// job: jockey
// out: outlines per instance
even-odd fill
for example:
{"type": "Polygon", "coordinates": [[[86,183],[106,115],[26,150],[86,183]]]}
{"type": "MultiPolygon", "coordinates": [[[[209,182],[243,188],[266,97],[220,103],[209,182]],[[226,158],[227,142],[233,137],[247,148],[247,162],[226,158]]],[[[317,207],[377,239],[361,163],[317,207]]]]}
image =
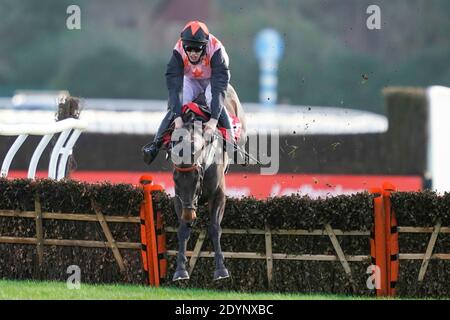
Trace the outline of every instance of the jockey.
{"type": "Polygon", "coordinates": [[[230,78],[229,66],[229,59],[224,47],[216,37],[209,33],[207,26],[203,23],[198,21],[191,21],[182,29],[181,36],[174,48],[171,59],[167,66],[166,81],[169,93],[168,106],[168,112],[162,121],[153,142],[142,149],[144,160],[148,165],[155,159],[163,143],[163,137],[173,120],[177,129],[184,125],[181,116],[182,106],[195,100],[199,95],[204,94],[212,115],[209,121],[205,123],[205,133],[210,135],[214,132],[218,124],[227,130],[231,130],[231,124],[225,108],[223,102],[230,78]]]}

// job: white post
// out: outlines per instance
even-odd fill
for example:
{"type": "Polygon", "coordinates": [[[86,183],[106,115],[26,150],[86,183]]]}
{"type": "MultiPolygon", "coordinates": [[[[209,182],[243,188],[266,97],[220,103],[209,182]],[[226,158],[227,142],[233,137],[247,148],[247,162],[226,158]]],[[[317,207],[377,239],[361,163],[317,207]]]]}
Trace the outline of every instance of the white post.
{"type": "Polygon", "coordinates": [[[448,121],[450,118],[450,88],[435,86],[427,89],[429,118],[428,123],[429,136],[428,139],[427,170],[426,175],[432,179],[432,190],[442,193],[450,191],[450,146],[449,142],[450,136],[450,128],[448,121]]]}
{"type": "Polygon", "coordinates": [[[49,168],[48,177],[51,179],[57,179],[57,169],[59,161],[58,160],[61,153],[61,150],[63,146],[66,142],[72,129],[67,129],[62,132],[59,137],[52,151],[49,164],[49,168]]]}
{"type": "Polygon", "coordinates": [[[2,164],[1,173],[1,177],[7,177],[9,170],[10,165],[13,159],[17,152],[24,142],[28,136],[27,134],[22,134],[17,137],[17,138],[13,144],[10,148],[2,164]]]}
{"type": "Polygon", "coordinates": [[[80,129],[75,129],[69,139],[67,143],[60,151],[61,157],[58,166],[58,170],[57,174],[56,179],[59,180],[63,179],[65,176],[68,158],[72,153],[72,150],[75,143],[78,139],[82,132],[80,129]]]}
{"type": "Polygon", "coordinates": [[[50,141],[54,134],[47,134],[49,135],[44,135],[40,142],[36,148],[31,159],[27,177],[30,179],[34,179],[35,178],[36,170],[39,160],[44,150],[50,141]]]}

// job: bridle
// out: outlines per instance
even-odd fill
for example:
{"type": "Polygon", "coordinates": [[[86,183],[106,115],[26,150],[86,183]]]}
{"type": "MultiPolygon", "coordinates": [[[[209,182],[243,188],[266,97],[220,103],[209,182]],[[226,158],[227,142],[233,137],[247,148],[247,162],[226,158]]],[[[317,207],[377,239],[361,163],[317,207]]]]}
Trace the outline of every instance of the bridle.
{"type": "Polygon", "coordinates": [[[191,172],[195,170],[198,170],[199,165],[198,164],[194,164],[193,166],[185,168],[183,167],[178,167],[177,165],[173,164],[173,166],[176,171],[185,173],[186,172],[191,172]]]}
{"type": "MultiPolygon", "coordinates": [[[[188,167],[182,167],[178,166],[175,164],[173,164],[174,169],[178,172],[185,173],[196,171],[198,171],[197,172],[199,176],[197,180],[197,182],[194,193],[194,197],[191,203],[192,203],[192,208],[188,208],[191,209],[196,209],[196,208],[198,204],[198,200],[201,196],[202,192],[203,184],[204,169],[202,165],[198,163],[194,163],[192,166],[188,167]]],[[[181,197],[175,192],[175,196],[177,197],[184,207],[183,201],[181,197]]]]}
{"type": "MultiPolygon", "coordinates": [[[[211,148],[209,153],[205,156],[200,158],[202,159],[201,163],[196,162],[192,166],[188,167],[180,167],[173,163],[174,170],[178,172],[185,173],[196,171],[199,175],[197,182],[193,200],[192,201],[192,205],[194,207],[189,209],[196,209],[197,203],[198,205],[198,200],[201,196],[203,187],[203,180],[205,171],[209,168],[210,164],[208,160],[207,163],[204,163],[204,159],[209,159],[214,148],[211,148]]],[[[181,197],[175,192],[175,195],[180,201],[183,204],[181,197]]],[[[205,152],[205,149],[210,145],[204,145],[201,152],[205,152]]],[[[216,139],[211,144],[215,145],[216,139]]]]}
{"type": "MultiPolygon", "coordinates": [[[[204,171],[202,166],[198,164],[195,164],[190,167],[185,168],[179,167],[174,164],[173,165],[175,170],[183,173],[197,171],[199,175],[195,189],[194,193],[194,197],[191,203],[192,203],[192,208],[188,208],[191,209],[196,209],[196,208],[198,204],[198,199],[201,197],[203,185],[203,181],[204,171]]],[[[181,197],[175,192],[175,196],[177,197],[184,207],[183,201],[181,197]]]]}

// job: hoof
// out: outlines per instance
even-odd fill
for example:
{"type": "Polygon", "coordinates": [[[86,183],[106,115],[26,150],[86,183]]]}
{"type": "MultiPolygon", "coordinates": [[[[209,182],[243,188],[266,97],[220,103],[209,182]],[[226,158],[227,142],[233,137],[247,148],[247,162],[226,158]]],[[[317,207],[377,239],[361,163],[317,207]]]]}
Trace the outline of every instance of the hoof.
{"type": "Polygon", "coordinates": [[[215,281],[223,279],[229,278],[229,273],[227,269],[225,268],[217,270],[214,273],[214,278],[213,280],[215,281]]]}
{"type": "Polygon", "coordinates": [[[185,270],[179,270],[181,271],[176,271],[173,277],[172,281],[188,280],[190,278],[188,272],[185,270]]]}

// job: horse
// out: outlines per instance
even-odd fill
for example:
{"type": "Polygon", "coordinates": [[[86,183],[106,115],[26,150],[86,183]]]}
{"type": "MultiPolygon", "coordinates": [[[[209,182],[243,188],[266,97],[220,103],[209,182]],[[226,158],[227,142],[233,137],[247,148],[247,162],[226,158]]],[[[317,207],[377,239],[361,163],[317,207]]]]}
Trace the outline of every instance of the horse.
{"type": "MultiPolygon", "coordinates": [[[[172,281],[188,280],[190,276],[186,268],[186,248],[196,216],[196,211],[199,204],[208,203],[210,222],[208,229],[209,236],[213,243],[215,254],[215,268],[213,280],[229,278],[229,272],[225,266],[220,243],[221,233],[221,222],[224,215],[226,199],[225,171],[228,165],[228,157],[222,145],[218,143],[219,135],[215,135],[208,141],[202,134],[200,140],[195,135],[195,121],[206,122],[208,118],[208,109],[200,107],[201,113],[206,114],[206,117],[201,117],[192,112],[183,113],[183,129],[191,139],[182,139],[186,142],[191,144],[190,153],[185,159],[190,160],[179,163],[173,163],[173,177],[175,188],[174,206],[179,222],[177,234],[179,248],[176,261],[177,265],[172,281]],[[224,161],[211,161],[213,160],[221,159],[224,161]]],[[[231,116],[238,117],[241,124],[241,138],[238,145],[245,144],[246,134],[245,117],[237,95],[233,88],[229,86],[224,99],[224,104],[231,116]]],[[[173,141],[171,150],[174,150],[176,145],[184,142],[173,141]]]]}

